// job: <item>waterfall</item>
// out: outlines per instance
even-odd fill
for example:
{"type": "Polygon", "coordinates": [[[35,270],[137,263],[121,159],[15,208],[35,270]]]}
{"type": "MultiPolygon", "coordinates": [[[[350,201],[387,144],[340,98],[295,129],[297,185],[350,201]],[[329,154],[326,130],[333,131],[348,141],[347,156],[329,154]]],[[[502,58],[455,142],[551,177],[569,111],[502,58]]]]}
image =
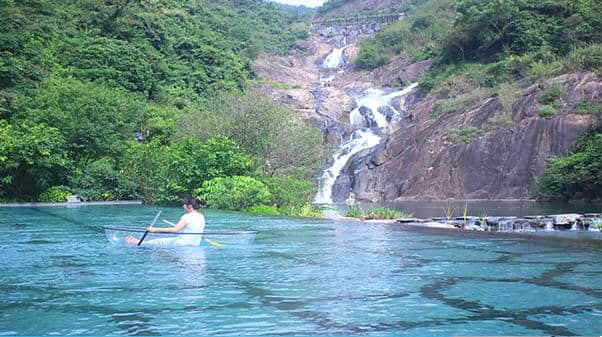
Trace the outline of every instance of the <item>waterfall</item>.
{"type": "MultiPolygon", "coordinates": [[[[350,121],[353,126],[360,126],[367,124],[371,127],[386,127],[392,122],[398,121],[401,117],[400,112],[395,109],[390,103],[394,98],[407,95],[419,84],[415,83],[401,90],[386,94],[383,90],[377,89],[369,89],[365,90],[362,97],[357,100],[357,106],[350,114],[350,121]]],[[[400,105],[403,106],[403,101],[400,105]]]]}
{"type": "Polygon", "coordinates": [[[333,165],[324,172],[321,179],[321,188],[315,198],[313,203],[332,205],[333,186],[349,160],[353,155],[361,151],[375,147],[380,143],[381,137],[377,135],[377,131],[390,125],[390,123],[400,121],[402,117],[400,111],[394,108],[392,102],[396,98],[400,98],[401,102],[400,106],[403,106],[403,99],[417,86],[417,82],[401,90],[389,93],[379,89],[366,89],[356,101],[357,108],[353,109],[350,113],[350,120],[353,131],[347,142],[343,143],[333,157],[334,161],[333,165]]]}
{"type": "Polygon", "coordinates": [[[319,204],[325,204],[332,205],[333,203],[332,197],[333,187],[334,184],[350,157],[363,150],[371,148],[379,144],[381,138],[368,129],[361,129],[352,133],[349,141],[345,142],[333,156],[334,162],[332,166],[325,171],[322,176],[322,185],[320,190],[314,199],[314,203],[319,204]]]}
{"type": "Polygon", "coordinates": [[[334,48],[332,51],[326,58],[322,63],[322,67],[328,69],[335,69],[341,67],[345,62],[343,56],[343,54],[344,50],[349,46],[345,46],[341,48],[334,48]]]}

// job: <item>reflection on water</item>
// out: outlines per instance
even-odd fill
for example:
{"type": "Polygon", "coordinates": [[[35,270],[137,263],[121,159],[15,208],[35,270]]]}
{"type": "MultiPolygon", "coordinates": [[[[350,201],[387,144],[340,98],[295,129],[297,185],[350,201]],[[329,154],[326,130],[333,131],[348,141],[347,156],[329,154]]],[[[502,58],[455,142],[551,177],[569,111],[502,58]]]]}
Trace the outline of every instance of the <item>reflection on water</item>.
{"type": "MultiPolygon", "coordinates": [[[[44,213],[23,209],[0,209],[0,219],[9,219],[0,250],[5,258],[0,260],[0,335],[357,335],[493,335],[601,335],[602,291],[599,285],[602,250],[592,242],[564,240],[533,240],[529,238],[488,233],[427,231],[409,230],[403,226],[269,216],[257,216],[243,213],[206,211],[207,228],[213,230],[258,230],[257,238],[251,247],[184,247],[174,248],[113,246],[99,228],[104,225],[143,225],[157,210],[147,206],[125,207],[88,207],[84,209],[50,208],[44,213]],[[17,223],[29,224],[15,229],[17,223]]],[[[177,208],[163,208],[165,216],[176,217],[182,212],[177,208]]]]}
{"type": "Polygon", "coordinates": [[[580,202],[573,203],[559,202],[510,201],[501,200],[484,200],[482,201],[403,201],[391,203],[385,203],[385,206],[395,209],[411,213],[416,217],[421,218],[444,217],[448,209],[453,209],[455,216],[462,216],[466,206],[468,215],[473,216],[515,216],[519,217],[533,215],[546,215],[568,213],[577,213],[581,214],[590,213],[598,213],[602,212],[602,203],[595,204],[580,202]]]}

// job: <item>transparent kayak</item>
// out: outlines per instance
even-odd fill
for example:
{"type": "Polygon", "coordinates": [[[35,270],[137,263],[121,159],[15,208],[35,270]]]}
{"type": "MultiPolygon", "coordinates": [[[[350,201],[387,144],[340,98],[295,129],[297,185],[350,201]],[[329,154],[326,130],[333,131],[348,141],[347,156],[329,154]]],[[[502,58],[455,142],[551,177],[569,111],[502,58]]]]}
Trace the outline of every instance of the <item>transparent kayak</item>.
{"type": "MultiPolygon", "coordinates": [[[[219,247],[248,245],[252,244],[257,233],[256,231],[234,231],[230,232],[214,232],[192,233],[166,233],[156,232],[147,234],[141,245],[146,246],[175,247],[173,246],[210,246],[219,247]]],[[[127,242],[129,236],[129,241],[138,241],[143,237],[146,231],[145,229],[126,227],[103,226],[107,239],[114,245],[133,245],[127,242]]]]}

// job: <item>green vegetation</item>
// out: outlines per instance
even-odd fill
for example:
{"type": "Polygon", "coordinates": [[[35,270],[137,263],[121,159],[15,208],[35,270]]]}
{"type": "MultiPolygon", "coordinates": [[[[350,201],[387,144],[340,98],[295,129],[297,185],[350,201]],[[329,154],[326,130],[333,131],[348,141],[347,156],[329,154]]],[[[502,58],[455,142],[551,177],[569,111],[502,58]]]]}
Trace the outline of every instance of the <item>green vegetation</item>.
{"type": "Polygon", "coordinates": [[[554,107],[559,107],[559,101],[560,97],[566,93],[566,88],[561,84],[554,84],[543,90],[539,97],[538,96],[538,101],[542,104],[546,105],[550,105],[554,107]]]}
{"type": "MultiPolygon", "coordinates": [[[[379,67],[398,57],[415,61],[429,59],[434,60],[434,66],[421,78],[420,87],[423,92],[441,97],[430,117],[434,118],[451,113],[462,113],[482,103],[486,97],[497,96],[505,115],[499,119],[507,122],[519,89],[563,74],[580,71],[591,71],[602,77],[602,2],[595,0],[566,0],[552,1],[530,0],[416,0],[405,6],[409,15],[407,19],[390,25],[362,43],[356,62],[357,66],[364,69],[379,67]]],[[[592,182],[595,168],[594,152],[590,151],[600,129],[588,135],[589,141],[582,141],[571,156],[551,160],[548,169],[538,185],[538,195],[544,198],[570,198],[580,194],[591,196],[590,186],[582,182],[592,182]],[[570,168],[568,163],[579,164],[581,169],[570,168]]],[[[539,117],[548,118],[556,115],[567,90],[561,83],[545,87],[538,99],[541,105],[539,117]]],[[[467,142],[497,128],[491,125],[473,126],[449,132],[448,137],[452,142],[467,142]]],[[[573,111],[579,114],[597,114],[601,107],[593,101],[579,101],[573,111]]]]}
{"type": "Polygon", "coordinates": [[[458,130],[454,129],[448,132],[447,139],[453,143],[462,143],[469,144],[472,140],[492,131],[497,129],[512,124],[511,120],[507,119],[497,119],[495,120],[489,121],[479,128],[475,127],[466,127],[458,130]]]}
{"type": "Polygon", "coordinates": [[[62,186],[53,186],[39,196],[39,200],[43,202],[66,202],[68,197],[72,194],[69,188],[62,186]]]}
{"type": "Polygon", "coordinates": [[[346,212],[346,217],[357,218],[363,218],[364,214],[363,209],[358,205],[353,205],[349,207],[346,212]]]}
{"type": "Polygon", "coordinates": [[[300,39],[308,36],[307,11],[299,11],[258,0],[159,0],[67,1],[45,0],[19,1],[0,1],[0,160],[0,200],[25,201],[33,200],[64,201],[65,193],[76,193],[89,200],[141,199],[155,203],[171,203],[204,187],[224,187],[232,199],[223,200],[207,191],[207,200],[217,207],[240,209],[268,203],[294,211],[309,213],[304,208],[315,188],[311,180],[325,153],[319,133],[290,111],[276,106],[268,100],[247,93],[248,84],[256,77],[251,65],[253,58],[264,52],[284,53],[300,39]],[[289,185],[277,186],[280,181],[289,185]]]}
{"type": "Polygon", "coordinates": [[[235,210],[246,209],[258,205],[262,205],[270,203],[272,197],[266,185],[252,177],[238,176],[222,178],[221,177],[210,180],[204,181],[202,187],[196,189],[194,193],[197,198],[206,202],[208,206],[213,208],[235,210]]]}
{"type": "Polygon", "coordinates": [[[410,218],[414,215],[407,213],[387,208],[380,206],[373,207],[365,210],[357,205],[353,205],[348,208],[346,212],[346,217],[356,218],[364,220],[391,220],[405,218],[410,218]]]}
{"type": "Polygon", "coordinates": [[[545,200],[565,200],[578,198],[591,199],[602,198],[602,130],[599,128],[590,131],[578,141],[572,153],[565,157],[551,158],[543,175],[537,178],[533,194],[534,197],[545,200]]]}
{"type": "Polygon", "coordinates": [[[557,112],[555,107],[551,105],[544,105],[540,107],[539,113],[538,113],[540,117],[546,118],[550,118],[556,115],[557,112]]]}
{"type": "Polygon", "coordinates": [[[574,111],[578,114],[585,115],[592,114],[596,114],[602,111],[602,105],[598,104],[595,104],[591,102],[587,99],[581,99],[576,103],[574,111]]]}

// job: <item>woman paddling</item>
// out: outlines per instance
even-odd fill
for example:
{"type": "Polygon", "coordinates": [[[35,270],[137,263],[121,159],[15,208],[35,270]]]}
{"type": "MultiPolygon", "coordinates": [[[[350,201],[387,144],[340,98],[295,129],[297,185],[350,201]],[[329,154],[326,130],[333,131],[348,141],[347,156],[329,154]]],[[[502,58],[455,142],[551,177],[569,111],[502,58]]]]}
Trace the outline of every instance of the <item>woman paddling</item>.
{"type": "MultiPolygon", "coordinates": [[[[205,223],[205,219],[202,213],[198,212],[200,204],[199,200],[193,197],[187,197],[182,200],[182,205],[186,213],[180,219],[174,227],[167,228],[149,227],[146,230],[151,233],[201,233],[204,231],[205,223]]],[[[165,245],[169,244],[186,245],[200,245],[201,239],[202,241],[201,235],[180,235],[178,238],[157,239],[145,241],[145,244],[156,244],[165,245]]],[[[137,244],[141,241],[131,236],[128,236],[125,241],[130,244],[137,244]]]]}

